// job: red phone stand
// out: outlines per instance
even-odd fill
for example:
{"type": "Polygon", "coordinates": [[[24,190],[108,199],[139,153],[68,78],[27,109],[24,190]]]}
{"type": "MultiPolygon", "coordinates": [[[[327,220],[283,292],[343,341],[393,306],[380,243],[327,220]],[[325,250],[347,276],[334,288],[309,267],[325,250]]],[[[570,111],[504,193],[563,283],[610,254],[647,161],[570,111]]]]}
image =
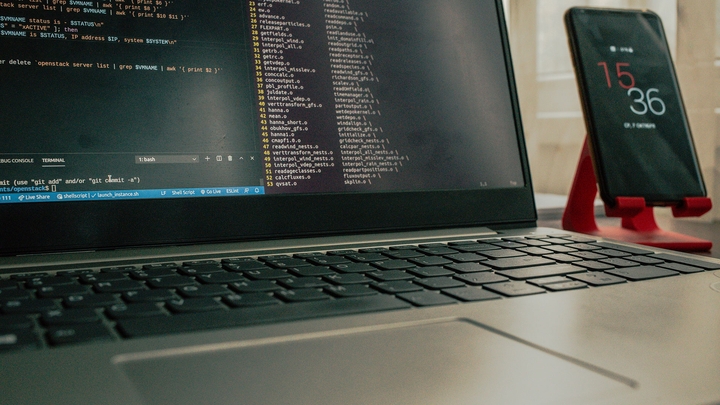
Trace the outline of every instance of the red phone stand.
{"type": "MultiPolygon", "coordinates": [[[[616,197],[616,207],[605,206],[606,215],[610,217],[622,217],[622,227],[598,227],[595,219],[594,208],[594,201],[597,194],[597,186],[591,158],[586,138],[562,220],[562,229],[656,247],[682,251],[706,251],[712,249],[712,242],[710,241],[660,229],[655,220],[652,206],[646,206],[644,198],[640,197],[616,197]]],[[[680,205],[672,208],[673,217],[695,217],[703,215],[713,207],[710,199],[705,197],[686,197],[680,205]]]]}

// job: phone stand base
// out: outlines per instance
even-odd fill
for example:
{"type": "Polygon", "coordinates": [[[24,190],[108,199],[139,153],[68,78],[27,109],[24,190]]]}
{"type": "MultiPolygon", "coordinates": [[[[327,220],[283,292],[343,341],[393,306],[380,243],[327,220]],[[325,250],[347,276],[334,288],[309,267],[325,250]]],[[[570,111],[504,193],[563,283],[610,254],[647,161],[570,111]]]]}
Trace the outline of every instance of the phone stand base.
{"type": "MultiPolygon", "coordinates": [[[[712,247],[712,242],[707,240],[660,229],[655,221],[653,207],[646,205],[644,198],[640,197],[617,197],[615,206],[611,207],[605,204],[605,212],[608,217],[622,217],[621,227],[599,227],[596,222],[594,211],[594,201],[598,191],[591,158],[586,139],[580,158],[566,207],[562,219],[563,229],[576,232],[588,234],[634,243],[661,248],[683,251],[709,251],[712,247]]],[[[673,217],[695,217],[703,215],[713,207],[710,199],[705,197],[686,197],[681,204],[672,208],[673,217]]]]}

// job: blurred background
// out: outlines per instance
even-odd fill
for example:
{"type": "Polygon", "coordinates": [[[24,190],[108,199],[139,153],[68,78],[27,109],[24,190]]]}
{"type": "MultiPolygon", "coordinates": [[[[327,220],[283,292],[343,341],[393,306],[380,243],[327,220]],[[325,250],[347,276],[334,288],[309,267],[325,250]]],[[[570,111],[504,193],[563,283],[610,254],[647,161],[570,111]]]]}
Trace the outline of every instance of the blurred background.
{"type": "Polygon", "coordinates": [[[649,9],[659,14],[662,19],[679,79],[681,89],[709,196],[715,201],[713,212],[702,217],[702,221],[720,220],[720,90],[720,0],[503,0],[508,24],[514,66],[535,192],[555,196],[568,195],[585,135],[581,109],[563,21],[563,12],[573,6],[649,9]]]}

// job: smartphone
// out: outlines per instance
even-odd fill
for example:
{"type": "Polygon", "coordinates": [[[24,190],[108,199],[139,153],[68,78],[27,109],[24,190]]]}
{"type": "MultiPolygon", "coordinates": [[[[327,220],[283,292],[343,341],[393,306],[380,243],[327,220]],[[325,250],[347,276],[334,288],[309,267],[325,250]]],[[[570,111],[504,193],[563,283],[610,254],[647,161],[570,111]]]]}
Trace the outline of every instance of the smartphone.
{"type": "Polygon", "coordinates": [[[565,22],[584,115],[590,150],[601,197],[606,204],[614,206],[617,197],[644,197],[648,205],[677,205],[685,197],[699,197],[707,195],[661,20],[658,15],[650,11],[601,9],[577,7],[569,9],[565,14],[565,22]]]}

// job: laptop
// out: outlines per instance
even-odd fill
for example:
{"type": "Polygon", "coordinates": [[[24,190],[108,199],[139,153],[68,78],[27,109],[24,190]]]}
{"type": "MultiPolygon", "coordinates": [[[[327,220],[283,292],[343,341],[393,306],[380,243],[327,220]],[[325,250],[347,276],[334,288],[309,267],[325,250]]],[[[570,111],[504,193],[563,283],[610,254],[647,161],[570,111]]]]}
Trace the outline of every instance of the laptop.
{"type": "Polygon", "coordinates": [[[0,168],[0,404],[720,404],[720,263],[714,259],[669,252],[538,226],[501,1],[482,0],[50,1],[10,0],[0,3],[0,71],[2,86],[0,168]]]}

